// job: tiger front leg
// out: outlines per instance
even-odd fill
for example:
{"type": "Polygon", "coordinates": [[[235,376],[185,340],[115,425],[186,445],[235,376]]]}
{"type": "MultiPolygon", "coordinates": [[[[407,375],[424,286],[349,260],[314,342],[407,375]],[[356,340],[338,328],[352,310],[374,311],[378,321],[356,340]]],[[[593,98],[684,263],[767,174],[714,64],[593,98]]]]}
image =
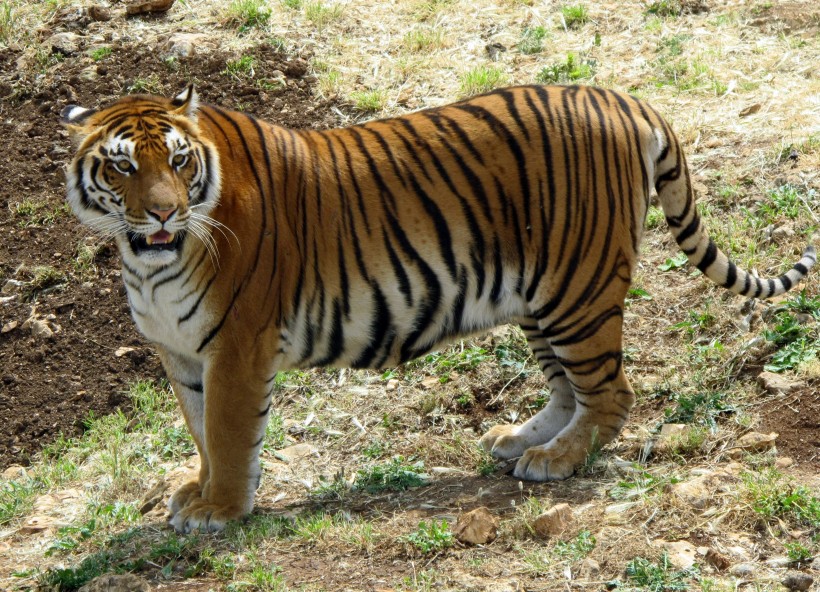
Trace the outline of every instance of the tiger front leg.
{"type": "Polygon", "coordinates": [[[178,532],[186,533],[194,531],[213,532],[222,530],[229,521],[239,519],[251,512],[261,473],[258,455],[263,442],[270,401],[269,385],[262,379],[254,379],[252,373],[243,368],[234,359],[230,362],[215,360],[206,367],[203,393],[204,407],[202,465],[198,484],[186,484],[172,496],[169,506],[170,513],[169,522],[178,532]]]}
{"type": "Polygon", "coordinates": [[[173,516],[191,500],[201,496],[201,483],[207,482],[208,478],[209,465],[204,436],[204,405],[202,377],[204,368],[200,362],[168,350],[157,344],[157,349],[164,368],[189,430],[196,445],[200,460],[199,479],[190,481],[176,490],[171,497],[168,503],[169,515],[173,516]]]}

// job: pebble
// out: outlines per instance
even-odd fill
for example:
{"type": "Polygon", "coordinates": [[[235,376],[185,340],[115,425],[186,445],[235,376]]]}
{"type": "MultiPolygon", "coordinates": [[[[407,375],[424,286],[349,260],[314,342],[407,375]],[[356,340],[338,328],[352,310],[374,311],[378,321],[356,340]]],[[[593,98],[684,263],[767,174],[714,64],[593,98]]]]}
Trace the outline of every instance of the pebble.
{"type": "Polygon", "coordinates": [[[453,530],[455,536],[461,543],[472,545],[480,545],[489,543],[496,539],[497,535],[498,521],[490,512],[487,508],[482,506],[460,516],[453,530]]]}
{"type": "Polygon", "coordinates": [[[750,578],[754,575],[755,571],[755,566],[751,564],[747,563],[741,563],[735,565],[730,568],[729,573],[733,576],[746,579],[750,578]]]}
{"type": "Polygon", "coordinates": [[[540,536],[546,538],[558,536],[571,527],[574,522],[574,517],[570,505],[566,503],[561,503],[554,506],[539,516],[533,521],[532,526],[536,533],[540,536]]]}
{"type": "Polygon", "coordinates": [[[785,576],[781,583],[789,590],[806,591],[810,589],[814,582],[813,576],[803,572],[791,571],[785,576]]]}
{"type": "Polygon", "coordinates": [[[289,463],[297,461],[310,456],[316,455],[318,452],[316,448],[309,444],[305,443],[299,443],[276,451],[274,454],[285,462],[289,463]]]}

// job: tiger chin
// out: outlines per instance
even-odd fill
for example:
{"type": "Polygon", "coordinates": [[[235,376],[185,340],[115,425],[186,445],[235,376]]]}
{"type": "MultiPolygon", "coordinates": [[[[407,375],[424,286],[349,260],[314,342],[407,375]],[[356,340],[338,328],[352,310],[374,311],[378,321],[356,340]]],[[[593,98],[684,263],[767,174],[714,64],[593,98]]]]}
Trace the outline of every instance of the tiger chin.
{"type": "Polygon", "coordinates": [[[729,261],[708,237],[696,210],[689,172],[681,146],[667,123],[646,103],[615,91],[579,86],[526,86],[502,89],[450,105],[326,132],[284,129],[242,113],[200,103],[192,86],[176,97],[128,96],[99,111],[69,105],[61,115],[78,149],[67,171],[67,199],[80,220],[118,243],[127,295],[137,327],[156,347],[201,457],[199,479],[176,490],[169,502],[170,522],[177,531],[215,531],[251,512],[260,476],[259,456],[278,370],[321,366],[379,368],[403,363],[458,337],[510,322],[521,326],[551,389],[548,405],[521,425],[497,425],[482,437],[479,444],[501,459],[517,459],[515,477],[539,481],[569,478],[591,449],[616,439],[636,398],[623,370],[622,329],[624,300],[635,268],[644,222],[652,194],[656,192],[671,232],[688,259],[711,280],[742,296],[764,298],[782,294],[801,280],[817,259],[811,246],[788,272],[776,279],[758,279],[729,261]]]}

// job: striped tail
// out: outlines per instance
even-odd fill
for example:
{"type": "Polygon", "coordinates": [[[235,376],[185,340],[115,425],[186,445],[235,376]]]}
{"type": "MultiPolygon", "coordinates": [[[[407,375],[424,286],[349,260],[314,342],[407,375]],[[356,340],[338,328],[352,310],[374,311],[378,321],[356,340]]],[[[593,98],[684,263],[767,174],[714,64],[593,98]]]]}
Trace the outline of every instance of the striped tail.
{"type": "Polygon", "coordinates": [[[666,134],[657,133],[656,137],[661,144],[660,157],[656,163],[655,187],[670,230],[676,241],[691,262],[712,281],[741,296],[765,299],[785,293],[803,279],[816,261],[815,247],[807,246],[801,258],[788,272],[775,279],[761,279],[740,268],[727,257],[708,236],[696,209],[694,195],[686,161],[678,141],[667,127],[666,134]],[[668,144],[664,147],[662,138],[665,134],[668,144]]]}

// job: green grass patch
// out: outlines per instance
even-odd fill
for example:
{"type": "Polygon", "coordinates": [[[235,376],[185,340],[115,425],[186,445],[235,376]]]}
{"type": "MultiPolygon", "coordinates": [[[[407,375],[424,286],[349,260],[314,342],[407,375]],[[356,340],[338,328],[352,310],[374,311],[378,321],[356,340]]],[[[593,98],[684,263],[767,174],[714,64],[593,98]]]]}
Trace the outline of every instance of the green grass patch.
{"type": "Polygon", "coordinates": [[[236,27],[242,32],[255,28],[264,28],[268,23],[272,13],[270,8],[265,0],[232,0],[227,9],[228,23],[236,27]]]}
{"type": "Polygon", "coordinates": [[[662,592],[683,591],[692,589],[692,580],[698,576],[698,571],[693,568],[682,570],[675,569],[669,559],[666,551],[657,562],[641,557],[631,560],[626,567],[625,574],[630,583],[652,592],[662,592]]]}
{"type": "Polygon", "coordinates": [[[10,205],[10,208],[14,215],[19,219],[17,223],[19,227],[48,226],[70,213],[70,207],[66,202],[50,208],[47,203],[28,198],[24,200],[10,205]]]}
{"type": "Polygon", "coordinates": [[[352,103],[357,110],[365,112],[374,112],[382,110],[387,104],[387,92],[382,89],[373,89],[362,91],[354,91],[349,96],[352,103]]]}
{"type": "Polygon", "coordinates": [[[111,55],[113,51],[111,47],[104,46],[102,47],[94,48],[90,53],[90,57],[95,61],[100,61],[107,57],[111,55]]]}
{"type": "Polygon", "coordinates": [[[317,0],[304,5],[305,16],[317,29],[322,30],[329,24],[341,18],[344,11],[343,5],[335,3],[327,4],[321,0],[317,0]]]}
{"type": "Polygon", "coordinates": [[[543,67],[536,76],[536,82],[543,84],[574,83],[589,80],[594,76],[597,68],[596,62],[573,53],[568,53],[565,61],[556,62],[551,65],[543,67]]]}
{"type": "Polygon", "coordinates": [[[353,486],[353,490],[360,490],[369,493],[379,493],[385,491],[403,491],[410,488],[423,486],[428,484],[428,477],[423,473],[424,467],[423,462],[408,463],[402,456],[396,456],[385,464],[379,464],[358,471],[353,486]]]}
{"type": "Polygon", "coordinates": [[[553,554],[558,558],[563,560],[576,561],[584,558],[592,552],[596,545],[596,538],[587,530],[583,530],[577,534],[574,538],[566,541],[558,540],[553,549],[553,554]]]}
{"type": "Polygon", "coordinates": [[[132,94],[137,94],[141,93],[150,94],[163,94],[163,88],[162,83],[156,74],[152,74],[145,78],[137,77],[128,88],[128,92],[132,94]]]}
{"type": "MultiPolygon", "coordinates": [[[[438,377],[441,383],[449,382],[451,373],[464,373],[472,370],[482,363],[493,358],[493,354],[484,348],[475,346],[467,346],[461,345],[439,352],[430,353],[409,363],[406,369],[415,372],[420,370],[428,374],[438,377]]],[[[500,350],[502,356],[509,354],[509,360],[514,361],[518,354],[509,349],[500,350]]]]}
{"type": "Polygon", "coordinates": [[[790,184],[785,184],[771,190],[766,193],[766,199],[761,202],[758,212],[761,217],[768,223],[774,223],[784,216],[789,219],[793,219],[797,218],[803,208],[809,208],[806,204],[816,199],[816,193],[812,190],[805,191],[798,187],[790,184]]]}
{"type": "Polygon", "coordinates": [[[479,65],[461,74],[459,78],[459,95],[462,97],[467,97],[487,92],[499,87],[504,86],[509,83],[509,79],[508,75],[499,69],[493,66],[479,65]]]}
{"type": "Polygon", "coordinates": [[[704,426],[712,430],[717,428],[717,419],[722,415],[734,412],[735,408],[727,402],[727,395],[722,392],[697,392],[692,394],[682,393],[674,394],[674,407],[667,407],[664,411],[665,423],[680,423],[704,426]]]}
{"type": "Polygon", "coordinates": [[[764,368],[766,371],[777,372],[795,369],[804,363],[816,359],[820,349],[820,338],[815,323],[808,323],[798,317],[798,314],[808,314],[816,320],[820,320],[820,296],[808,297],[803,290],[797,296],[784,302],[785,309],[777,312],[774,317],[771,327],[764,331],[764,337],[778,348],[764,368]]]}
{"type": "Polygon", "coordinates": [[[765,520],[783,520],[797,527],[811,529],[815,536],[820,532],[820,500],[813,491],[806,487],[794,484],[791,479],[783,475],[774,468],[769,468],[760,473],[748,473],[743,475],[744,490],[743,495],[749,500],[755,513],[765,520]]]}
{"type": "Polygon", "coordinates": [[[542,26],[528,27],[524,28],[517,46],[520,52],[528,55],[540,53],[543,48],[543,43],[548,34],[546,29],[542,26]]]}
{"type": "Polygon", "coordinates": [[[587,8],[584,4],[579,4],[575,5],[566,5],[561,8],[561,14],[563,22],[566,28],[571,29],[579,28],[589,21],[589,16],[587,8]]]}
{"type": "Polygon", "coordinates": [[[227,61],[223,74],[239,79],[246,78],[252,78],[255,73],[255,57],[248,55],[236,59],[227,61]]]}
{"type": "Polygon", "coordinates": [[[446,47],[446,43],[443,31],[439,29],[430,27],[424,27],[422,28],[417,28],[407,32],[402,39],[402,47],[407,51],[413,53],[425,53],[446,47]]]}
{"type": "Polygon", "coordinates": [[[648,4],[645,13],[648,15],[652,15],[660,17],[676,17],[681,15],[683,7],[680,0],[656,0],[648,4]]]}
{"type": "Polygon", "coordinates": [[[399,539],[410,544],[423,554],[427,554],[443,550],[454,545],[454,534],[449,530],[449,526],[446,520],[437,521],[434,519],[429,522],[421,521],[418,526],[417,530],[399,539]]]}

